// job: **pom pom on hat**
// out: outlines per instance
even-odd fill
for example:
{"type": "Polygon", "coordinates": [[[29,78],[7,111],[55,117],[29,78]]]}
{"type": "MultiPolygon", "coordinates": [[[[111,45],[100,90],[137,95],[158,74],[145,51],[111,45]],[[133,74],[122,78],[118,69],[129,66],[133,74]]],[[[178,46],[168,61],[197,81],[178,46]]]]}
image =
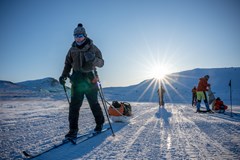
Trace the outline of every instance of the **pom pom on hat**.
{"type": "Polygon", "coordinates": [[[77,24],[79,25],[74,29],[74,35],[79,34],[83,34],[86,38],[87,36],[85,29],[81,23],[77,24]]]}
{"type": "Polygon", "coordinates": [[[203,76],[207,79],[209,79],[209,75],[207,75],[203,76]]]}

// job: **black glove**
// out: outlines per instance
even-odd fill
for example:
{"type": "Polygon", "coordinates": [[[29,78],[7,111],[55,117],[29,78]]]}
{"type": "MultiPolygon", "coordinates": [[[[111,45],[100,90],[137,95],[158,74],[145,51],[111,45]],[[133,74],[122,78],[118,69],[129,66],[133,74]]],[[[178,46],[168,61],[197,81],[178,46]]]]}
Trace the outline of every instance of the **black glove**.
{"type": "Polygon", "coordinates": [[[93,62],[95,58],[95,54],[91,52],[86,52],[84,53],[85,61],[88,62],[93,62]]]}
{"type": "Polygon", "coordinates": [[[66,82],[65,82],[67,78],[63,76],[60,76],[59,78],[59,82],[61,85],[65,85],[66,82]]]}

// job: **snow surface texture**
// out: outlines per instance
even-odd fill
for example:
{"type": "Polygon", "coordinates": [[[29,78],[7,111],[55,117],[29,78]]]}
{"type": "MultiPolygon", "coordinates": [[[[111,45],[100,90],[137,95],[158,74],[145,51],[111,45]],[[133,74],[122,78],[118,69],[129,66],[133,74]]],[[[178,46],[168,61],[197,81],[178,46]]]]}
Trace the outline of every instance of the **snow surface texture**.
{"type": "MultiPolygon", "coordinates": [[[[110,130],[78,145],[66,144],[34,159],[45,160],[100,159],[116,159],[120,160],[131,159],[209,159],[227,160],[240,159],[240,106],[233,106],[234,112],[233,117],[230,117],[229,109],[226,114],[214,113],[216,114],[205,114],[195,113],[195,108],[187,104],[175,104],[167,103],[164,108],[158,107],[158,103],[142,103],[130,102],[133,110],[133,116],[129,123],[111,123],[116,135],[114,138],[110,130]]],[[[1,141],[0,146],[0,159],[23,159],[22,151],[26,151],[32,154],[37,153],[61,142],[68,129],[68,104],[66,101],[38,100],[0,101],[0,137],[1,141]]],[[[82,134],[92,130],[95,126],[94,120],[91,111],[85,101],[80,112],[79,127],[82,134]]],[[[105,127],[109,126],[106,120],[105,127]]]]}

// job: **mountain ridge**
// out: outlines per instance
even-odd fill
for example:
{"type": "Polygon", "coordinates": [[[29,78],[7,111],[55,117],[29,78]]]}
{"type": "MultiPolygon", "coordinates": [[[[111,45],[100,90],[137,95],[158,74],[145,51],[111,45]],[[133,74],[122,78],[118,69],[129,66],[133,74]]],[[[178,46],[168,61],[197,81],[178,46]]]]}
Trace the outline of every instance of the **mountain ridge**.
{"type": "MultiPolygon", "coordinates": [[[[207,74],[210,76],[209,82],[213,91],[215,92],[215,96],[219,97],[229,104],[230,102],[229,93],[230,95],[229,86],[228,86],[230,79],[232,82],[232,91],[233,95],[232,99],[234,104],[240,104],[240,67],[232,67],[226,68],[205,68],[204,69],[198,68],[174,73],[167,75],[165,80],[163,80],[163,84],[166,90],[165,98],[165,102],[174,103],[191,103],[191,90],[193,86],[197,86],[199,78],[207,74]]],[[[42,97],[40,98],[47,97],[58,99],[65,98],[65,94],[62,86],[56,79],[49,77],[41,79],[24,81],[22,82],[14,83],[10,81],[6,81],[0,80],[0,99],[15,98],[42,97]]],[[[124,87],[109,87],[103,88],[105,96],[107,100],[111,101],[115,100],[124,101],[157,102],[158,100],[157,90],[160,82],[152,78],[152,79],[143,80],[143,81],[137,84],[131,85],[124,87]]],[[[70,92],[68,88],[68,95],[70,95],[70,92]]]]}
{"type": "Polygon", "coordinates": [[[2,100],[12,98],[49,98],[60,99],[64,97],[64,93],[63,88],[57,80],[53,78],[49,77],[46,78],[34,80],[29,80],[21,82],[15,83],[8,81],[0,80],[0,99],[2,100]]]}
{"type": "MultiPolygon", "coordinates": [[[[198,68],[174,73],[167,75],[166,79],[165,79],[163,84],[166,90],[165,99],[166,102],[175,103],[175,102],[180,103],[180,102],[187,103],[191,103],[191,99],[192,95],[191,91],[194,86],[197,86],[199,79],[205,75],[209,75],[210,77],[209,82],[213,91],[215,92],[215,96],[219,97],[227,103],[230,104],[230,99],[229,97],[230,93],[229,88],[229,84],[230,79],[232,82],[232,91],[233,95],[232,99],[234,104],[240,104],[240,67],[232,67],[226,68],[205,68],[204,69],[198,68]]],[[[156,84],[153,79],[149,79],[141,82],[137,85],[133,85],[126,87],[108,87],[104,88],[104,92],[109,99],[118,99],[122,101],[136,101],[157,102],[158,98],[157,91],[159,82],[156,84]]]]}

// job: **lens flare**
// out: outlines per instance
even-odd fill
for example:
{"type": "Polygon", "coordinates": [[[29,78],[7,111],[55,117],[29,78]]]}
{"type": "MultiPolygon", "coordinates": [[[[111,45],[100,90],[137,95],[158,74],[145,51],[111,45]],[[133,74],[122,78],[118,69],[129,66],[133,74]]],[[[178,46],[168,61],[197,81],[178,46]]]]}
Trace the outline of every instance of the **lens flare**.
{"type": "Polygon", "coordinates": [[[150,69],[149,73],[150,71],[150,76],[155,79],[157,80],[161,80],[165,78],[166,75],[170,73],[170,70],[169,72],[168,67],[164,66],[160,66],[160,65],[158,66],[154,66],[150,69]]]}
{"type": "Polygon", "coordinates": [[[137,87],[134,89],[139,90],[137,89],[143,90],[139,95],[138,93],[138,97],[137,101],[152,101],[152,100],[156,101],[157,90],[158,90],[162,85],[165,91],[165,96],[164,96],[167,100],[167,102],[171,102],[173,101],[175,97],[169,93],[175,92],[174,93],[174,95],[180,97],[181,99],[185,99],[176,86],[183,86],[186,88],[188,87],[183,85],[180,80],[178,79],[182,77],[176,73],[172,73],[172,71],[175,67],[172,65],[175,63],[170,63],[170,61],[168,61],[169,63],[160,62],[155,59],[150,62],[151,61],[146,61],[145,65],[141,71],[146,73],[145,75],[149,78],[143,82],[137,87]],[[168,91],[171,90],[171,92],[168,91]]]}
{"type": "MultiPolygon", "coordinates": [[[[177,73],[173,74],[180,68],[177,64],[182,64],[181,59],[182,59],[179,55],[179,48],[171,47],[171,44],[164,49],[156,47],[151,47],[152,43],[149,43],[148,39],[143,38],[146,43],[146,50],[139,50],[139,53],[143,53],[132,59],[135,63],[134,66],[138,66],[135,72],[139,75],[133,78],[141,80],[142,79],[146,79],[140,83],[141,84],[132,87],[132,90],[129,90],[129,94],[130,93],[137,98],[137,101],[157,101],[159,97],[155,96],[158,94],[157,91],[162,85],[165,90],[165,96],[168,100],[166,101],[170,102],[174,100],[176,96],[184,98],[180,91],[179,91],[177,86],[183,85],[181,81],[179,81],[179,76],[177,73]]],[[[140,48],[136,48],[137,51],[140,48]]]]}

